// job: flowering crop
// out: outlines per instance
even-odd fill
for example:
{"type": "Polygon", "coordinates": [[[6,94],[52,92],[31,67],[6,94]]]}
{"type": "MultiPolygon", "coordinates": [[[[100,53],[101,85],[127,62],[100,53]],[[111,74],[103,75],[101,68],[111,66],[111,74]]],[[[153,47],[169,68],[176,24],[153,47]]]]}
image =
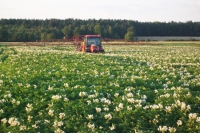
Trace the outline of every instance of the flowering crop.
{"type": "Polygon", "coordinates": [[[200,129],[200,67],[200,47],[187,45],[183,46],[178,46],[105,46],[106,54],[95,54],[74,52],[73,47],[2,47],[0,55],[0,132],[56,132],[54,133],[69,132],[173,132],[198,132],[200,129]]]}

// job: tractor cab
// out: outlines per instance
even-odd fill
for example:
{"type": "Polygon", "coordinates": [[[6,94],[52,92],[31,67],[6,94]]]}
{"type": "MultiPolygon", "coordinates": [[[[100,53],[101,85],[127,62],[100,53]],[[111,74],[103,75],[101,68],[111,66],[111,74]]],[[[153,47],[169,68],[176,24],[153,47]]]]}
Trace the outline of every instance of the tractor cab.
{"type": "Polygon", "coordinates": [[[103,50],[101,43],[101,39],[100,35],[86,35],[82,36],[76,37],[75,41],[77,42],[77,38],[79,40],[78,42],[80,43],[76,43],[77,45],[77,51],[88,52],[94,53],[97,52],[104,52],[104,48],[103,50]]]}
{"type": "Polygon", "coordinates": [[[95,37],[91,38],[92,37],[86,37],[85,39],[87,46],[91,46],[93,44],[99,46],[101,45],[100,38],[99,37],[95,37]]]}

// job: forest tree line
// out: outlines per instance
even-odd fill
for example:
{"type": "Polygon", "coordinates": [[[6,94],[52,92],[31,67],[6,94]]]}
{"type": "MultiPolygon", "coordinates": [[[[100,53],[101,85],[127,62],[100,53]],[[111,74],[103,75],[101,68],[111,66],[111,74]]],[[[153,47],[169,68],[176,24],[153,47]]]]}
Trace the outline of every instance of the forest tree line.
{"type": "Polygon", "coordinates": [[[0,42],[8,42],[6,41],[16,42],[21,41],[19,42],[36,41],[56,39],[69,38],[76,35],[83,34],[100,34],[103,38],[122,39],[129,39],[131,40],[133,36],[200,36],[200,22],[194,22],[190,21],[186,22],[143,22],[128,20],[98,19],[100,20],[92,19],[85,20],[77,19],[67,19],[63,20],[57,19],[48,19],[44,20],[32,19],[0,19],[0,42]]]}

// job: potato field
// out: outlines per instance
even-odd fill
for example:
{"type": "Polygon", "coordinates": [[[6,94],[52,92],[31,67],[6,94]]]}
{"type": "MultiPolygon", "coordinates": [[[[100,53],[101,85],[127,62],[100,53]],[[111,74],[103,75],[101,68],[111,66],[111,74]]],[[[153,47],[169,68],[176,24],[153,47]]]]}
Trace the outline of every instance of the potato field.
{"type": "Polygon", "coordinates": [[[103,46],[105,50],[104,54],[98,53],[94,54],[88,53],[76,52],[74,46],[49,46],[45,47],[39,46],[14,46],[10,47],[0,46],[0,133],[86,133],[90,132],[101,133],[173,133],[199,133],[200,129],[200,44],[190,45],[185,43],[183,44],[169,44],[153,46],[142,46],[124,45],[116,46],[109,45],[103,46]]]}

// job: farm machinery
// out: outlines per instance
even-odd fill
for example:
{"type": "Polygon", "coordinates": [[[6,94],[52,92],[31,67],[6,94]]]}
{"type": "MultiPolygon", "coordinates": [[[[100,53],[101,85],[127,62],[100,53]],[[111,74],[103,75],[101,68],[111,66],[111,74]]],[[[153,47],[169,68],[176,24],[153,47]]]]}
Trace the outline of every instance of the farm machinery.
{"type": "Polygon", "coordinates": [[[78,51],[87,52],[89,52],[93,53],[102,52],[103,54],[104,50],[101,44],[101,36],[99,35],[77,35],[79,36],[75,36],[73,37],[74,45],[76,46],[76,50],[78,51]]]}

